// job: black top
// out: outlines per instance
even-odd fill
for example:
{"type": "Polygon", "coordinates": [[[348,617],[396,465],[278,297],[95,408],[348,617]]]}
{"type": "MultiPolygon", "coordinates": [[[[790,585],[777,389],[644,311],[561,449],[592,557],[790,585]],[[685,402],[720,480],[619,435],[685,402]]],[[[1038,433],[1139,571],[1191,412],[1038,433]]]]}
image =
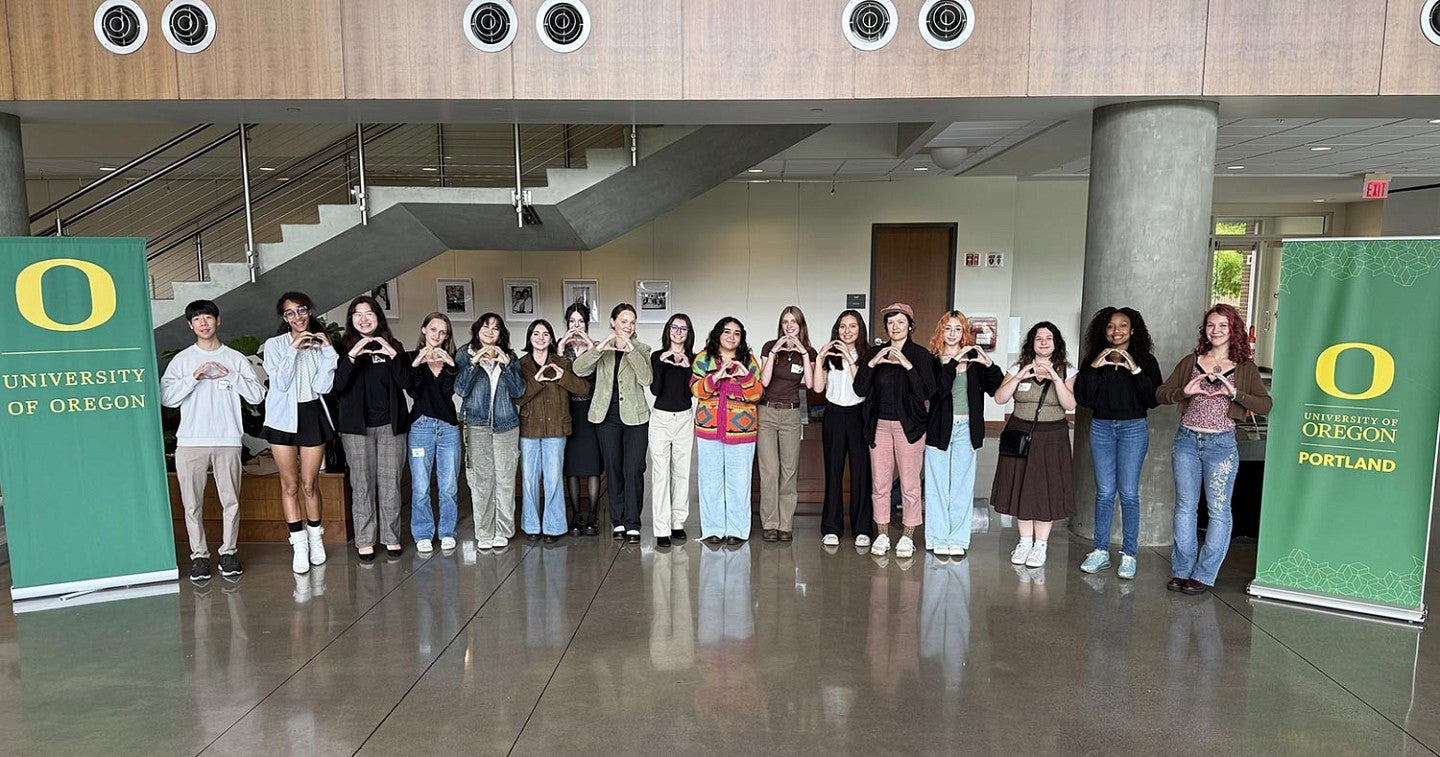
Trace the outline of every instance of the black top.
{"type": "MultiPolygon", "coordinates": [[[[926,441],[926,445],[941,450],[947,450],[952,440],[953,418],[956,414],[952,391],[953,383],[960,375],[958,362],[953,360],[942,364],[937,358],[935,362],[937,387],[930,401],[930,413],[926,441]]],[[[994,395],[1004,380],[1003,370],[993,364],[987,367],[971,362],[964,374],[966,382],[970,442],[973,449],[980,449],[985,435],[984,412],[984,395],[994,395]]]]}
{"type": "MultiPolygon", "coordinates": [[[[410,415],[411,423],[423,415],[439,420],[451,425],[459,425],[453,397],[457,368],[447,365],[443,366],[440,373],[437,377],[426,363],[410,370],[410,380],[406,389],[414,401],[410,415]]],[[[417,353],[406,353],[406,363],[413,363],[417,353]]]]}
{"type": "Polygon", "coordinates": [[[670,412],[682,412],[691,408],[693,397],[690,388],[691,367],[687,366],[678,366],[665,362],[660,359],[664,352],[658,350],[651,353],[652,373],[651,392],[656,398],[654,409],[670,412]]]}
{"type": "Polygon", "coordinates": [[[352,361],[348,355],[342,354],[337,364],[333,391],[338,398],[336,429],[342,433],[364,435],[367,428],[390,426],[395,436],[405,433],[409,425],[406,403],[402,391],[409,379],[409,362],[401,352],[394,361],[379,352],[364,352],[352,361]]]}
{"type": "Polygon", "coordinates": [[[621,394],[619,384],[620,362],[623,354],[617,350],[612,352],[614,362],[612,383],[611,402],[608,413],[619,417],[620,400],[621,394]]]}
{"type": "Polygon", "coordinates": [[[1090,409],[1095,419],[1122,420],[1144,419],[1149,408],[1157,407],[1156,389],[1164,382],[1158,364],[1153,355],[1143,354],[1133,356],[1141,372],[1135,375],[1123,365],[1094,368],[1087,365],[1081,368],[1077,376],[1074,393],[1078,405],[1090,409]]]}
{"type": "Polygon", "coordinates": [[[903,411],[904,394],[909,387],[905,371],[901,366],[880,364],[874,370],[871,393],[866,395],[876,397],[875,408],[876,417],[883,420],[901,420],[903,411]]]}
{"type": "Polygon", "coordinates": [[[862,405],[867,443],[873,447],[877,425],[880,419],[879,410],[880,400],[875,391],[877,373],[893,369],[895,375],[904,377],[905,385],[899,396],[899,418],[908,441],[913,444],[923,438],[927,430],[928,414],[925,403],[935,392],[935,378],[934,359],[927,349],[908,339],[902,347],[902,353],[913,366],[909,371],[897,366],[878,366],[872,369],[866,360],[858,365],[854,383],[854,392],[866,398],[862,405]]]}

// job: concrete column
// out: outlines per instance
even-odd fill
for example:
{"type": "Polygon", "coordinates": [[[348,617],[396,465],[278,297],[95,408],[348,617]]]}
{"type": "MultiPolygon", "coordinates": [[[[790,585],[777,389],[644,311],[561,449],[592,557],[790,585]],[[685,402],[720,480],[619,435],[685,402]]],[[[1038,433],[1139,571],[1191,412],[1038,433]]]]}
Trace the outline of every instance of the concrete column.
{"type": "MultiPolygon", "coordinates": [[[[1082,312],[1083,325],[1103,306],[1133,307],[1142,313],[1153,338],[1162,376],[1166,376],[1181,356],[1194,349],[1197,325],[1209,301],[1211,279],[1208,248],[1219,106],[1207,101],[1167,100],[1119,104],[1096,109],[1093,122],[1082,312]]],[[[1173,543],[1174,488],[1170,452],[1179,419],[1174,406],[1164,406],[1149,414],[1150,446],[1141,477],[1140,546],[1165,546],[1173,543]]],[[[1077,414],[1074,467],[1077,513],[1069,528],[1086,544],[1093,535],[1095,483],[1089,443],[1089,414],[1082,410],[1077,414]]],[[[1117,501],[1111,544],[1112,552],[1120,549],[1121,520],[1117,501]]],[[[1070,353],[1080,360],[1083,334],[1076,334],[1070,353]]]]}
{"type": "Polygon", "coordinates": [[[0,112],[0,236],[28,236],[30,232],[28,217],[29,213],[25,183],[25,176],[20,124],[18,117],[0,112]]]}

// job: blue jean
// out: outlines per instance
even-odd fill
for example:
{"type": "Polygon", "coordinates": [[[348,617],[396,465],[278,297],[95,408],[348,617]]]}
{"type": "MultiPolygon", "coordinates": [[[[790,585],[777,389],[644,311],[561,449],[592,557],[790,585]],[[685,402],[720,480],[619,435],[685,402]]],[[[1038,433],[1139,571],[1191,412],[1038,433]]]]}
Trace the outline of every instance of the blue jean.
{"type": "Polygon", "coordinates": [[[971,447],[968,417],[953,421],[949,446],[946,451],[927,445],[924,449],[924,518],[926,533],[925,539],[927,548],[940,546],[968,548],[970,543],[977,459],[976,451],[971,447]]]}
{"type": "Polygon", "coordinates": [[[1097,550],[1109,550],[1117,488],[1120,499],[1122,527],[1122,554],[1133,557],[1137,556],[1140,506],[1139,493],[1140,475],[1148,448],[1148,426],[1145,418],[1124,420],[1092,419],[1089,434],[1096,485],[1093,548],[1097,550]]]}
{"type": "Polygon", "coordinates": [[[736,536],[748,540],[752,523],[750,490],[756,443],[730,444],[697,437],[698,473],[701,538],[736,536]]]}
{"type": "Polygon", "coordinates": [[[439,537],[455,537],[457,518],[457,499],[461,446],[459,427],[422,415],[411,424],[407,440],[409,449],[412,493],[411,531],[413,539],[420,541],[433,539],[436,535],[436,524],[432,510],[430,487],[432,469],[436,472],[439,491],[439,537]]]}
{"type": "Polygon", "coordinates": [[[1182,427],[1177,431],[1172,450],[1172,460],[1176,487],[1176,505],[1174,515],[1175,546],[1172,552],[1172,577],[1191,578],[1212,586],[1228,549],[1232,527],[1231,497],[1240,462],[1233,432],[1203,433],[1182,427]],[[1209,521],[1204,544],[1197,555],[1197,510],[1199,495],[1202,485],[1206,496],[1209,521]]]}
{"type": "Polygon", "coordinates": [[[534,438],[521,437],[519,442],[523,483],[522,500],[521,529],[528,534],[541,534],[542,522],[539,497],[543,477],[544,502],[543,533],[549,535],[563,535],[567,529],[563,491],[561,483],[566,437],[534,438]]]}

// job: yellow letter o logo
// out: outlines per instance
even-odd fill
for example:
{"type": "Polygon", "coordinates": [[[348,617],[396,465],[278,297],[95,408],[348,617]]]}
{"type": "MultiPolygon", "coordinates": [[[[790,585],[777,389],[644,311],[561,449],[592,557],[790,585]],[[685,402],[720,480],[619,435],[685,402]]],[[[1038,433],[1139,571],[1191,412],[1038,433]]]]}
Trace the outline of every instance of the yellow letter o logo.
{"type": "Polygon", "coordinates": [[[48,330],[66,332],[82,331],[98,327],[112,318],[116,310],[117,296],[113,279],[105,269],[89,261],[62,258],[42,261],[32,264],[21,271],[16,280],[16,300],[20,314],[32,324],[48,330]],[[42,276],[50,270],[62,266],[72,267],[85,274],[90,288],[91,308],[90,316],[78,323],[65,324],[54,321],[45,310],[42,291],[42,276]]]}
{"type": "Polygon", "coordinates": [[[1316,362],[1315,373],[1316,384],[1326,393],[1337,398],[1352,400],[1360,400],[1371,399],[1385,394],[1393,384],[1395,373],[1395,364],[1392,355],[1385,350],[1375,345],[1351,342],[1334,345],[1321,352],[1316,362]],[[1347,393],[1337,387],[1335,381],[1335,370],[1339,355],[1350,349],[1360,349],[1369,353],[1373,360],[1373,371],[1370,385],[1363,393],[1347,393]]]}

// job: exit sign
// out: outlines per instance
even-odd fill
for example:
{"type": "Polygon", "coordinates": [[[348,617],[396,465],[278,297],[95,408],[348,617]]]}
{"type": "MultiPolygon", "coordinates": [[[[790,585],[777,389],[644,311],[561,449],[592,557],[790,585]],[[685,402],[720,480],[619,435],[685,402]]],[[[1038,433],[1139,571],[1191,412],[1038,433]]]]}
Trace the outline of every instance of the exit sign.
{"type": "Polygon", "coordinates": [[[1364,183],[1364,199],[1380,199],[1388,197],[1388,192],[1390,180],[1389,176],[1377,174],[1367,174],[1364,183]]]}

